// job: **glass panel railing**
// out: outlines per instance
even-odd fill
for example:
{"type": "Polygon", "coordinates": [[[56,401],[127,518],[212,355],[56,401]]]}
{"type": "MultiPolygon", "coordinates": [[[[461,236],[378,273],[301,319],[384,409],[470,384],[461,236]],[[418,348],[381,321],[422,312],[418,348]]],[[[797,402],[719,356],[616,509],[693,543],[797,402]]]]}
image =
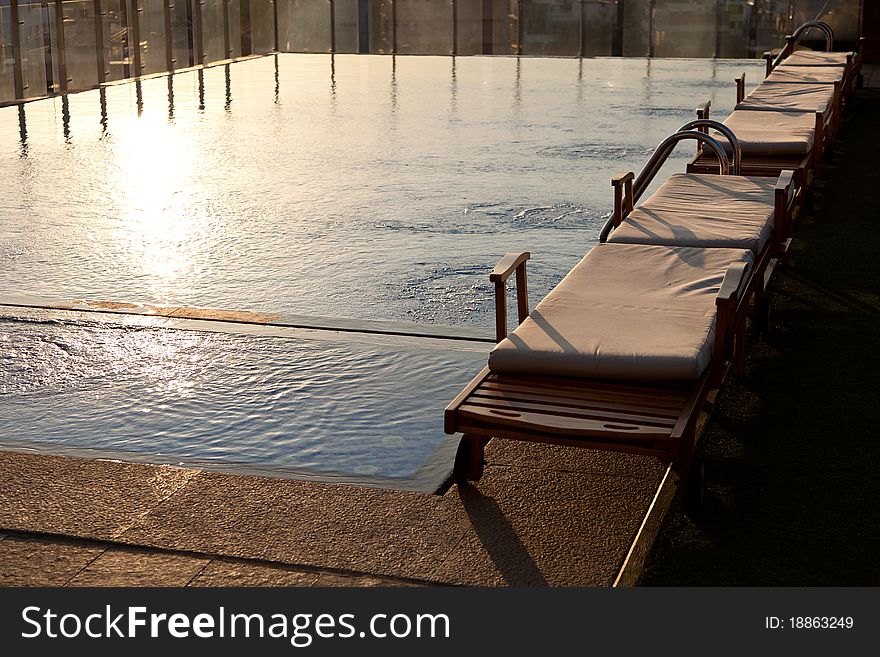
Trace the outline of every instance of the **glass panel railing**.
{"type": "Polygon", "coordinates": [[[582,9],[580,0],[523,0],[521,5],[522,13],[522,27],[523,33],[522,54],[531,55],[579,55],[581,48],[581,13],[582,9]]]}
{"type": "Polygon", "coordinates": [[[224,14],[226,6],[225,0],[201,0],[200,12],[202,31],[202,59],[206,64],[227,59],[226,46],[226,32],[224,14]]]}
{"type": "MultiPolygon", "coordinates": [[[[0,0],[0,102],[90,87],[106,82],[276,51],[303,52],[558,56],[759,57],[765,51],[780,47],[795,24],[819,18],[833,25],[837,48],[856,47],[862,0],[481,0],[53,0],[0,0]]],[[[806,35],[805,46],[825,46],[819,33],[806,35]]]]}
{"type": "Polygon", "coordinates": [[[583,19],[583,55],[588,57],[605,56],[620,53],[617,49],[617,28],[618,4],[616,0],[600,0],[582,3],[583,19]]]}
{"type": "Polygon", "coordinates": [[[655,5],[653,25],[654,41],[653,55],[659,57],[683,57],[702,58],[715,56],[716,48],[717,5],[715,0],[668,0],[655,5]]]}
{"type": "Polygon", "coordinates": [[[653,19],[650,0],[624,0],[622,16],[622,56],[647,57],[651,53],[652,31],[653,19]]]}
{"type": "Polygon", "coordinates": [[[290,52],[330,52],[331,48],[330,4],[329,0],[280,0],[278,9],[279,39],[284,50],[290,52]]]}
{"type": "Polygon", "coordinates": [[[369,28],[369,48],[371,53],[386,54],[393,53],[395,48],[395,30],[394,26],[395,10],[393,0],[369,0],[369,18],[368,22],[369,28]]]}
{"type": "Polygon", "coordinates": [[[242,53],[241,9],[241,4],[240,0],[225,0],[228,8],[229,44],[228,58],[240,57],[242,53]]]}
{"type": "MultiPolygon", "coordinates": [[[[839,41],[853,43],[857,41],[859,33],[860,15],[861,6],[859,0],[841,0],[829,2],[828,0],[793,0],[792,6],[793,23],[795,27],[807,21],[816,19],[821,20],[829,24],[834,32],[835,41],[839,41]]],[[[820,31],[812,31],[807,37],[816,39],[818,46],[823,48],[824,38],[820,31]]],[[[863,0],[875,2],[877,0],[863,0]]]]}
{"type": "Polygon", "coordinates": [[[251,53],[265,53],[272,52],[275,48],[275,0],[250,0],[251,53]]]}
{"type": "Polygon", "coordinates": [[[173,69],[187,68],[195,64],[192,51],[192,11],[190,0],[167,0],[171,30],[171,39],[172,65],[173,69]]]}
{"type": "Polygon", "coordinates": [[[335,52],[342,53],[355,53],[368,50],[368,43],[366,39],[366,23],[364,27],[364,43],[362,48],[361,41],[361,22],[359,17],[362,11],[360,0],[335,0],[334,4],[335,52]]]}
{"type": "Polygon", "coordinates": [[[16,96],[15,89],[15,55],[13,46],[12,23],[11,6],[0,6],[0,103],[14,100],[16,96]]]}
{"type": "Polygon", "coordinates": [[[65,61],[68,88],[74,89],[94,86],[98,83],[95,20],[94,3],[90,0],[68,0],[62,3],[63,29],[65,61]]]}
{"type": "MultiPolygon", "coordinates": [[[[46,95],[50,90],[47,85],[47,51],[49,50],[48,9],[39,3],[25,3],[19,2],[19,15],[21,47],[23,92],[26,97],[32,97],[46,95]]],[[[51,60],[48,60],[50,69],[49,77],[51,80],[51,60]]]]}
{"type": "Polygon", "coordinates": [[[129,60],[128,27],[128,4],[127,0],[102,0],[102,14],[103,59],[106,81],[119,80],[130,77],[134,74],[129,60]]]}
{"type": "Polygon", "coordinates": [[[138,0],[139,14],[139,43],[141,63],[141,74],[151,74],[168,70],[168,64],[166,52],[164,0],[138,0]]]}
{"type": "Polygon", "coordinates": [[[396,12],[397,52],[403,54],[451,54],[453,50],[453,31],[452,27],[453,3],[449,0],[398,0],[396,12]]]}

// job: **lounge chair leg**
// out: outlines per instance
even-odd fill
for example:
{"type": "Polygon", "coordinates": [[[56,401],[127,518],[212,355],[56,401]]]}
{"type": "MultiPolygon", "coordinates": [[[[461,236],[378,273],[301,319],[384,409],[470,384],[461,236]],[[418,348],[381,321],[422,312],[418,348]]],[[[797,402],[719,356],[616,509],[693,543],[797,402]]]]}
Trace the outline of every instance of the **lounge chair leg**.
{"type": "Polygon", "coordinates": [[[705,481],[704,462],[702,458],[694,455],[688,465],[679,472],[678,493],[680,505],[689,513],[696,513],[701,509],[704,501],[705,491],[705,481]]]}
{"type": "Polygon", "coordinates": [[[477,481],[482,477],[485,461],[484,449],[489,439],[465,434],[462,438],[457,451],[454,468],[454,477],[460,481],[477,481]]]}
{"type": "Polygon", "coordinates": [[[736,328],[734,339],[733,370],[734,374],[737,378],[742,377],[745,371],[745,345],[746,339],[745,322],[736,328]]]}
{"type": "Polygon", "coordinates": [[[758,323],[758,328],[765,337],[770,337],[773,331],[772,314],[772,305],[768,296],[764,294],[758,303],[756,319],[758,323]]]}

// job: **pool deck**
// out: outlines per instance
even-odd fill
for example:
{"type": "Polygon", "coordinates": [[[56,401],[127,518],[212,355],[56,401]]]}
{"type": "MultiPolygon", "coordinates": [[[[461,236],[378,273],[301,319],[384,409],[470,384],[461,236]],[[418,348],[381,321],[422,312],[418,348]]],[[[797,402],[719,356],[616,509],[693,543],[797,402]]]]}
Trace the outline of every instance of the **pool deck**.
{"type": "MultiPolygon", "coordinates": [[[[672,506],[673,481],[656,460],[624,455],[494,441],[487,450],[489,465],[479,485],[453,486],[441,495],[220,473],[171,467],[7,451],[0,452],[0,585],[91,586],[429,586],[433,585],[604,586],[637,584],[665,511],[672,506]]],[[[846,150],[865,148],[846,135],[870,135],[875,157],[877,136],[873,120],[880,108],[880,92],[871,89],[857,93],[834,158],[814,207],[799,226],[813,241],[793,254],[795,272],[834,267],[827,231],[840,231],[837,201],[850,195],[850,205],[878,203],[876,172],[846,150]]],[[[759,528],[788,527],[773,507],[792,491],[774,489],[772,476],[756,494],[761,497],[729,531],[717,525],[731,515],[719,509],[718,522],[698,524],[713,546],[694,549],[693,527],[674,510],[646,582],[659,584],[704,583],[712,573],[725,573],[727,585],[744,581],[718,561],[730,551],[746,551],[734,564],[738,568],[756,567],[737,532],[749,526],[750,512],[765,509],[759,528]]],[[[781,318],[789,335],[806,336],[800,349],[782,350],[759,348],[750,355],[750,373],[772,364],[775,379],[799,384],[806,350],[820,348],[827,335],[822,329],[843,306],[874,328],[878,311],[877,279],[857,281],[871,290],[855,298],[847,276],[825,276],[821,292],[807,284],[782,286],[787,303],[829,310],[817,326],[811,313],[790,311],[781,318]]],[[[809,395],[809,414],[795,391],[773,384],[775,410],[787,417],[800,412],[808,423],[812,414],[846,409],[850,382],[831,365],[823,365],[821,394],[809,395]],[[779,408],[779,398],[788,395],[790,408],[779,408]]],[[[853,473],[832,467],[821,469],[823,481],[787,476],[788,484],[809,486],[812,506],[798,494],[793,497],[797,509],[815,509],[817,496],[832,496],[853,473]]],[[[750,421],[730,423],[732,418],[771,399],[738,399],[736,386],[719,405],[733,410],[709,425],[708,433],[755,431],[750,421]]],[[[865,330],[837,338],[834,354],[876,354],[876,331],[865,330]]],[[[798,545],[827,544],[828,534],[820,523],[813,532],[804,526],[811,514],[798,513],[798,545]]],[[[880,226],[868,220],[857,222],[862,245],[876,245],[880,226]]],[[[762,445],[749,443],[739,459],[752,464],[766,461],[762,445]]],[[[852,525],[837,552],[822,555],[843,561],[855,539],[852,525]]],[[[866,436],[850,445],[836,444],[835,453],[864,453],[866,436]]],[[[773,531],[776,552],[785,551],[786,532],[773,531]]],[[[877,528],[863,523],[862,545],[871,543],[877,528]]],[[[861,480],[870,488],[876,463],[867,463],[861,480]]],[[[880,74],[866,66],[866,84],[880,86],[880,74]]],[[[782,454],[771,451],[771,463],[785,463],[782,454]]],[[[868,520],[855,508],[849,519],[868,520]]],[[[868,407],[849,408],[867,418],[868,407]]],[[[837,261],[847,261],[848,253],[835,253],[837,261]]],[[[876,205],[862,210],[876,217],[876,205]]],[[[859,399],[868,399],[871,391],[862,389],[859,399]]],[[[766,539],[754,549],[767,551],[766,539]]]]}
{"type": "MultiPolygon", "coordinates": [[[[154,465],[117,460],[115,455],[83,459],[83,453],[46,445],[25,452],[15,435],[2,436],[10,449],[0,452],[0,584],[95,585],[149,584],[186,585],[565,585],[601,586],[635,582],[674,491],[671,473],[653,458],[498,442],[489,449],[490,466],[479,486],[445,484],[433,493],[385,489],[379,480],[361,486],[232,473],[154,465]]],[[[288,317],[244,312],[6,296],[0,299],[1,314],[106,322],[120,326],[132,324],[292,339],[368,341],[374,345],[489,351],[492,341],[485,331],[318,318],[288,317]]],[[[442,402],[437,409],[437,423],[442,422],[442,402]]]]}

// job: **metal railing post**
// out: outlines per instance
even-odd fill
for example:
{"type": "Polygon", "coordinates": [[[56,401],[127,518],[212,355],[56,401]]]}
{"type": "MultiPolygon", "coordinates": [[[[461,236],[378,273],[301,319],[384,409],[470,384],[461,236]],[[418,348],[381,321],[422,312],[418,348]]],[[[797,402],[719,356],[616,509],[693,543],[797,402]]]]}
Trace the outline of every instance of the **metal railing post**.
{"type": "Polygon", "coordinates": [[[276,53],[279,52],[280,47],[278,19],[278,0],[271,0],[273,11],[273,49],[276,53]]]}
{"type": "Polygon", "coordinates": [[[165,38],[166,58],[166,70],[171,73],[174,69],[173,46],[172,40],[171,21],[171,4],[172,0],[163,0],[163,11],[165,38]]]}
{"type": "Polygon", "coordinates": [[[517,22],[516,37],[517,41],[516,46],[516,55],[522,55],[522,45],[524,32],[523,27],[523,4],[522,0],[517,0],[516,5],[516,24],[517,22]]]}
{"type": "Polygon", "coordinates": [[[229,4],[230,0],[220,0],[222,4],[223,14],[224,45],[224,59],[228,59],[232,56],[230,33],[229,4]]]}
{"type": "Polygon", "coordinates": [[[364,54],[370,52],[370,27],[369,23],[370,17],[370,6],[368,0],[358,0],[358,16],[357,20],[358,26],[358,52],[364,54]]]}
{"type": "Polygon", "coordinates": [[[191,30],[194,65],[203,65],[205,58],[204,42],[201,7],[203,6],[205,0],[191,0],[192,4],[192,25],[191,30]]]}
{"type": "Polygon", "coordinates": [[[103,26],[103,13],[101,0],[93,0],[94,14],[94,23],[95,43],[96,43],[95,52],[97,76],[97,84],[103,84],[106,80],[107,73],[105,64],[104,49],[103,26]]]}
{"type": "Polygon", "coordinates": [[[391,53],[392,55],[397,54],[397,6],[395,0],[389,0],[391,4],[391,14],[392,34],[391,53]]]}
{"type": "Polygon", "coordinates": [[[584,9],[584,0],[580,0],[579,5],[579,46],[578,57],[583,58],[585,54],[585,32],[584,9]]]}
{"type": "Polygon", "coordinates": [[[452,49],[450,54],[454,56],[458,54],[458,37],[457,22],[458,24],[457,15],[458,13],[457,0],[451,0],[452,16],[452,49]]]}
{"type": "Polygon", "coordinates": [[[138,4],[138,0],[131,0],[130,23],[130,33],[128,42],[129,44],[129,59],[133,56],[134,72],[134,77],[139,77],[144,67],[142,63],[140,44],[140,32],[139,17],[141,10],[138,4]]]}
{"type": "Polygon", "coordinates": [[[330,8],[329,6],[330,14],[330,33],[331,41],[330,50],[331,54],[336,54],[336,31],[335,8],[335,0],[329,0],[330,8]]]}
{"type": "Polygon", "coordinates": [[[122,60],[123,72],[123,79],[128,79],[132,77],[131,71],[130,36],[129,30],[128,7],[127,0],[120,0],[119,7],[120,5],[121,39],[122,60]]]}
{"type": "Polygon", "coordinates": [[[55,23],[56,37],[58,45],[58,68],[59,78],[58,83],[60,92],[66,91],[68,82],[66,59],[65,39],[64,32],[63,17],[62,0],[55,0],[55,23]]]}
{"type": "Polygon", "coordinates": [[[11,31],[13,55],[13,75],[15,95],[16,99],[24,99],[23,66],[21,44],[20,40],[21,36],[18,0],[10,0],[11,31]]]}

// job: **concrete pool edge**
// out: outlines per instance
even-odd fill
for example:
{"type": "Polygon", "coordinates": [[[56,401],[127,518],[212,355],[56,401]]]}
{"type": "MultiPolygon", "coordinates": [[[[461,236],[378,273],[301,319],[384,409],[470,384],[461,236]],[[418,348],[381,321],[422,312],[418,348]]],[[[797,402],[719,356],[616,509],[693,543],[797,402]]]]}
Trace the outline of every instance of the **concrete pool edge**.
{"type": "MultiPolygon", "coordinates": [[[[213,559],[240,559],[263,562],[289,570],[320,571],[355,578],[379,578],[386,585],[407,584],[485,586],[612,586],[633,543],[655,498],[657,481],[632,462],[612,474],[598,474],[595,466],[572,468],[571,453],[567,465],[558,464],[559,452],[550,449],[527,464],[490,466],[485,486],[454,486],[444,496],[352,486],[217,473],[172,467],[0,451],[0,532],[59,541],[80,540],[157,552],[185,552],[213,559]]],[[[0,541],[0,562],[5,551],[0,541]]]]}
{"type": "Polygon", "coordinates": [[[394,321],[384,321],[299,315],[285,315],[255,311],[179,306],[163,306],[137,302],[119,301],[62,299],[29,295],[0,294],[0,308],[36,309],[161,318],[178,321],[168,327],[192,328],[185,321],[189,320],[220,323],[215,329],[236,332],[236,327],[242,325],[322,331],[450,340],[470,342],[494,343],[494,337],[490,330],[471,327],[419,324],[394,321]]]}

